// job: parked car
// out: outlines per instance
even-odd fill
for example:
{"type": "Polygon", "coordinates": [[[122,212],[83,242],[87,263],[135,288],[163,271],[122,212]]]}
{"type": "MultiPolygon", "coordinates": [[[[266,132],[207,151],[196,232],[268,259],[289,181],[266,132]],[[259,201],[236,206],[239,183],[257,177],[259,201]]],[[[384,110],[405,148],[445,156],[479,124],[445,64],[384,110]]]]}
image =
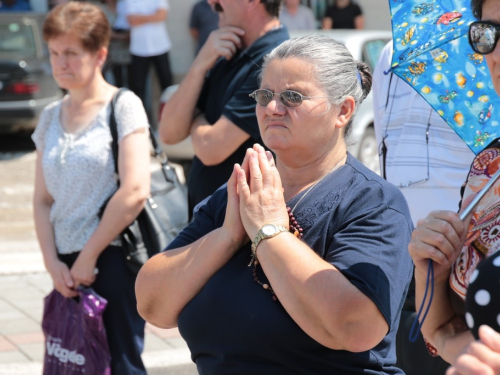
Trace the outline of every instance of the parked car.
{"type": "MultiPolygon", "coordinates": [[[[363,61],[369,66],[372,72],[378,60],[381,51],[385,45],[392,37],[391,31],[347,30],[319,30],[315,31],[303,31],[291,32],[291,38],[311,34],[323,34],[328,36],[345,44],[355,59],[363,61]]],[[[348,150],[365,165],[374,171],[380,173],[378,153],[378,147],[373,126],[373,101],[371,92],[360,106],[353,122],[350,143],[348,146],[348,150]]],[[[187,139],[175,145],[163,145],[164,150],[170,158],[185,165],[191,160],[194,154],[189,136],[187,139]]],[[[175,91],[178,86],[171,86],[164,91],[160,98],[160,114],[165,103],[168,99],[175,91]]]]}
{"type": "Polygon", "coordinates": [[[42,40],[42,24],[45,15],[32,12],[20,13],[12,13],[0,13],[0,133],[13,132],[23,130],[33,130],[36,126],[39,115],[46,105],[61,98],[63,93],[54,80],[52,76],[48,52],[42,40]]]}

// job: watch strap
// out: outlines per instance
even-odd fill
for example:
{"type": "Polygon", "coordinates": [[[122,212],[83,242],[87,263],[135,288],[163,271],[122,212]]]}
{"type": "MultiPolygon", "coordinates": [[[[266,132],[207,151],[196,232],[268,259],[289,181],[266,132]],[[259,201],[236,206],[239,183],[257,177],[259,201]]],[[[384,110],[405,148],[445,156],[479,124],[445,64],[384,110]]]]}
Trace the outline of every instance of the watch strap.
{"type": "Polygon", "coordinates": [[[251,246],[251,250],[252,258],[250,263],[249,266],[252,264],[256,257],[256,251],[257,247],[263,239],[271,238],[283,232],[287,232],[290,230],[289,229],[282,225],[276,225],[272,224],[275,226],[276,230],[273,234],[267,235],[263,232],[263,228],[267,225],[269,225],[270,224],[266,224],[260,229],[252,242],[251,246]]]}

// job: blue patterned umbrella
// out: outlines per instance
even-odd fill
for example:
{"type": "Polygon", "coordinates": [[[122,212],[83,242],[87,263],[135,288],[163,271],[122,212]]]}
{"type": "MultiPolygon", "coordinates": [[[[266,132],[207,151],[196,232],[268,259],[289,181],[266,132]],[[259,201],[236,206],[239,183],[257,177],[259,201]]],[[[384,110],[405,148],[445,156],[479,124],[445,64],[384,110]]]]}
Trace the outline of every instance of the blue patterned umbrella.
{"type": "Polygon", "coordinates": [[[476,155],[494,139],[500,136],[498,125],[500,124],[500,99],[494,90],[490,75],[483,56],[474,52],[468,42],[468,27],[475,19],[470,8],[470,0],[390,0],[394,51],[391,70],[414,88],[440,115],[457,133],[476,155]]]}

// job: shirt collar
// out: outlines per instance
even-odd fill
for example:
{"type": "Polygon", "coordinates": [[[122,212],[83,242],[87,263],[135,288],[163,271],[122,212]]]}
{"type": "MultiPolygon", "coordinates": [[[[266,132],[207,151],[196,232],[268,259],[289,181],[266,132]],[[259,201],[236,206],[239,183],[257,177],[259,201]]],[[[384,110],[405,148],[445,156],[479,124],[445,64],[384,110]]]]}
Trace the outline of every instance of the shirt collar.
{"type": "Polygon", "coordinates": [[[258,39],[250,46],[241,53],[241,55],[247,55],[251,58],[256,58],[269,51],[269,45],[274,43],[283,41],[289,38],[288,30],[283,24],[278,27],[272,29],[258,39]]]}

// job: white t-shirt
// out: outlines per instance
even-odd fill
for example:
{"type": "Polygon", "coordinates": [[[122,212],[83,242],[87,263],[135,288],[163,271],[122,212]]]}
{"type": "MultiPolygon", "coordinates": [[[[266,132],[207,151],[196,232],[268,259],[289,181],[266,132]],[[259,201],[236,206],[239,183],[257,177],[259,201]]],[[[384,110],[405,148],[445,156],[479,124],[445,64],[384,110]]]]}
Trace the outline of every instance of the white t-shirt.
{"type": "MultiPolygon", "coordinates": [[[[47,106],[42,113],[32,138],[38,150],[42,152],[42,163],[43,175],[48,192],[54,200],[50,212],[50,221],[53,226],[57,250],[62,255],[82,250],[99,225],[98,213],[106,200],[117,190],[114,161],[111,147],[112,137],[109,126],[110,106],[106,104],[87,127],[75,133],[66,133],[60,123],[61,99],[47,106]]],[[[148,120],[141,100],[130,91],[126,91],[120,96],[115,109],[115,115],[119,140],[138,129],[149,127],[148,120]]],[[[112,244],[119,245],[119,241],[115,240],[112,244]]]]}
{"type": "MultiPolygon", "coordinates": [[[[452,129],[412,87],[395,75],[384,75],[384,70],[388,70],[391,65],[392,53],[392,41],[383,50],[373,75],[373,95],[375,132],[379,149],[384,138],[387,146],[386,168],[386,179],[400,188],[408,203],[414,224],[433,210],[446,210],[457,211],[460,198],[460,188],[466,179],[474,154],[452,129]],[[429,134],[427,143],[426,138],[427,129],[429,134]]],[[[383,160],[381,156],[381,172],[383,176],[383,160]]]]}
{"type": "MultiPolygon", "coordinates": [[[[166,28],[165,21],[144,24],[140,26],[131,27],[130,46],[130,53],[133,55],[144,57],[161,55],[171,50],[171,42],[166,28]]],[[[168,0],[125,0],[125,13],[127,16],[132,15],[152,15],[159,9],[165,9],[168,11],[170,8],[168,0]]]]}

